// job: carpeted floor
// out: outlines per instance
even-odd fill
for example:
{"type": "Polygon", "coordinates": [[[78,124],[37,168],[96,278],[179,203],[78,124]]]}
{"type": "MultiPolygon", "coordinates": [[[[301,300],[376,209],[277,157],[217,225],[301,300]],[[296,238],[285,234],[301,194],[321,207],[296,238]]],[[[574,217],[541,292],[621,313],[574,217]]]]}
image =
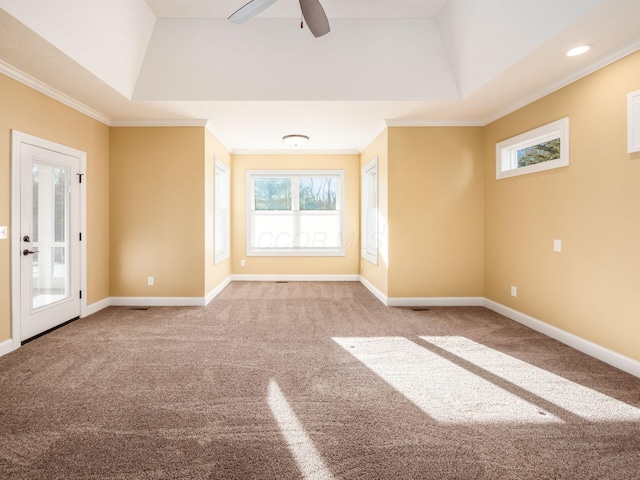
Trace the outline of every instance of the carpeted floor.
{"type": "Polygon", "coordinates": [[[384,307],[358,283],[233,283],[207,307],[133,309],[112,307],[57,330],[0,359],[0,479],[323,479],[640,479],[640,380],[606,365],[483,308],[433,308],[428,311],[384,307]]]}

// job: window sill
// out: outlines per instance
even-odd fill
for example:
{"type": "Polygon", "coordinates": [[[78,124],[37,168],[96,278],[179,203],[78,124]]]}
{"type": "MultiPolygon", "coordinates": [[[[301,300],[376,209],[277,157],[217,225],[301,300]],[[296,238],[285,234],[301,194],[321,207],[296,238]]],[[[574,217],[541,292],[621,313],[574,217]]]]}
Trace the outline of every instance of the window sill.
{"type": "Polygon", "coordinates": [[[362,259],[367,261],[372,264],[376,266],[378,265],[378,259],[377,255],[368,254],[363,252],[361,256],[362,259]]]}
{"type": "Polygon", "coordinates": [[[345,253],[344,250],[338,249],[324,249],[320,250],[308,249],[251,249],[246,252],[246,256],[259,257],[344,257],[345,253]]]}

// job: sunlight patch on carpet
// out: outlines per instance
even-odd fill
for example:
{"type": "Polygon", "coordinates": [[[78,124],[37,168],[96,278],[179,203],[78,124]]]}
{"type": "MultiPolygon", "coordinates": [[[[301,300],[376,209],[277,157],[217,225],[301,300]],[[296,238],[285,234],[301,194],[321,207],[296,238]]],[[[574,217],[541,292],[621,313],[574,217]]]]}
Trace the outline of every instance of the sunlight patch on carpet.
{"type": "Polygon", "coordinates": [[[275,380],[271,380],[269,384],[267,401],[272,413],[278,424],[280,430],[299,468],[303,478],[306,480],[328,480],[334,478],[319,453],[314,446],[312,441],[282,392],[279,386],[275,380]]]}
{"type": "Polygon", "coordinates": [[[333,338],[332,339],[367,367],[436,421],[443,423],[564,423],[561,419],[551,413],[484,379],[464,368],[438,355],[403,337],[375,337],[365,338],[333,338]]]}
{"type": "Polygon", "coordinates": [[[475,342],[465,337],[455,336],[421,336],[420,338],[503,379],[544,399],[573,414],[590,421],[640,421],[640,409],[634,407],[604,394],[486,346],[475,342]]]}

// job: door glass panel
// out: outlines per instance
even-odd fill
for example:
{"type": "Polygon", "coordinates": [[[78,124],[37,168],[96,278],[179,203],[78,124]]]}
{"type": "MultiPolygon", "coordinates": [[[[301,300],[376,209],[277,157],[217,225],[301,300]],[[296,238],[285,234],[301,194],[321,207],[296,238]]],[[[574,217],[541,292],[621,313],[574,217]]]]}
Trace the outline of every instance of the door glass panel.
{"type": "Polygon", "coordinates": [[[69,236],[69,199],[70,169],[62,167],[54,167],[42,164],[34,163],[32,171],[33,201],[33,218],[31,250],[35,252],[33,256],[32,301],[32,309],[36,309],[44,307],[68,298],[70,293],[69,236]]]}

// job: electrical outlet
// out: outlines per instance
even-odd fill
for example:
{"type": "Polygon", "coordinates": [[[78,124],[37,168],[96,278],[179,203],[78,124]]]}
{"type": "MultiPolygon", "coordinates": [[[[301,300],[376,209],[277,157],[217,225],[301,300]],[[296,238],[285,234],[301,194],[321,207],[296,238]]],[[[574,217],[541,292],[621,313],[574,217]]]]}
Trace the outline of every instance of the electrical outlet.
{"type": "Polygon", "coordinates": [[[6,239],[7,237],[7,226],[0,226],[0,239],[6,239]]]}
{"type": "Polygon", "coordinates": [[[511,286],[511,296],[516,297],[517,297],[517,287],[515,286],[511,286]]]}
{"type": "Polygon", "coordinates": [[[246,263],[245,265],[245,261],[243,258],[240,262],[240,266],[243,267],[245,267],[246,263]]]}
{"type": "Polygon", "coordinates": [[[154,286],[154,278],[153,276],[149,276],[148,279],[148,286],[154,286]]]}

